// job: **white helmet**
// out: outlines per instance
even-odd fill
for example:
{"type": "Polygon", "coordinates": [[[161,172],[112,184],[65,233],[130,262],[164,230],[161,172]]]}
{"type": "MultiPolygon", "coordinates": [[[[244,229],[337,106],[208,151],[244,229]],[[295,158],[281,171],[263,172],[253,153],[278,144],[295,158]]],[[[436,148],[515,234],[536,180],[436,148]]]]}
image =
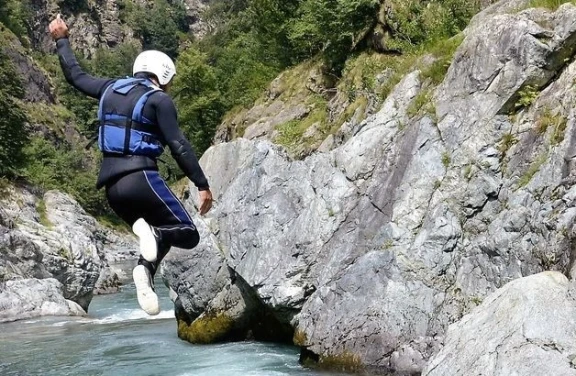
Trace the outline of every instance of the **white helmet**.
{"type": "Polygon", "coordinates": [[[154,74],[158,79],[158,83],[162,86],[168,84],[172,79],[176,73],[176,68],[174,63],[169,56],[162,52],[154,50],[148,50],[139,54],[135,60],[133,67],[133,75],[143,72],[154,74]]]}

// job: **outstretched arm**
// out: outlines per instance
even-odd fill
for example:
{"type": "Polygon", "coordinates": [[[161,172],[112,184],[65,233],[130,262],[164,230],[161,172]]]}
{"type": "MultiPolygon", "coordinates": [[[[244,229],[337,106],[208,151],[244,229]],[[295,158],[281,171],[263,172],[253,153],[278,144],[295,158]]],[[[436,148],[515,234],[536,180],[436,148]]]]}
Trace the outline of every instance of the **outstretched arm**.
{"type": "Polygon", "coordinates": [[[65,22],[61,18],[59,13],[57,18],[50,23],[49,30],[53,38],[56,42],[58,54],[62,70],[67,81],[69,83],[86,95],[97,99],[101,97],[106,87],[114,81],[113,79],[96,78],[84,72],[80,66],[71,48],[68,38],[68,28],[65,22]]]}
{"type": "Polygon", "coordinates": [[[195,184],[199,191],[200,197],[200,214],[202,215],[209,211],[212,205],[212,196],[209,185],[191,145],[182,133],[178,126],[176,109],[172,100],[168,95],[157,95],[158,102],[155,101],[156,113],[158,125],[167,144],[171,151],[172,155],[186,176],[195,184]]]}

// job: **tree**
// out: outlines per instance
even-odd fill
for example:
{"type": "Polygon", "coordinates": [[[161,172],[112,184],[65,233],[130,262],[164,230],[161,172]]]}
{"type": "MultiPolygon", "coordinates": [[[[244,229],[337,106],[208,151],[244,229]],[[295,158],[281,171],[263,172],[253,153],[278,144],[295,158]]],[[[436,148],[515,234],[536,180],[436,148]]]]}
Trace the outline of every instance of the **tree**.
{"type": "Polygon", "coordinates": [[[28,1],[4,0],[0,0],[0,23],[5,25],[9,29],[23,41],[27,34],[25,22],[25,10],[27,9],[28,1]]]}
{"type": "Polygon", "coordinates": [[[207,64],[207,56],[190,47],[179,56],[177,68],[178,73],[175,79],[173,90],[179,111],[179,122],[185,133],[191,141],[197,153],[201,154],[211,145],[211,141],[216,129],[225,110],[218,87],[218,81],[214,69],[207,64]]]}
{"type": "Polygon", "coordinates": [[[0,48],[0,112],[3,116],[0,116],[0,175],[5,176],[12,176],[18,174],[18,169],[24,164],[24,155],[22,151],[28,139],[28,133],[26,129],[26,116],[22,107],[19,102],[24,96],[24,91],[22,87],[22,83],[10,59],[0,48]]]}
{"type": "Polygon", "coordinates": [[[304,58],[310,57],[322,50],[329,68],[337,73],[342,69],[347,58],[353,50],[362,34],[375,26],[380,5],[380,0],[304,0],[298,10],[298,18],[289,26],[289,37],[293,44],[297,53],[304,58]]]}
{"type": "Polygon", "coordinates": [[[186,20],[186,11],[181,2],[175,2],[171,4],[166,0],[155,0],[151,7],[130,6],[129,10],[130,14],[125,17],[136,33],[142,40],[144,50],[155,49],[164,52],[173,58],[177,58],[179,49],[181,33],[188,31],[188,26],[186,20]]]}

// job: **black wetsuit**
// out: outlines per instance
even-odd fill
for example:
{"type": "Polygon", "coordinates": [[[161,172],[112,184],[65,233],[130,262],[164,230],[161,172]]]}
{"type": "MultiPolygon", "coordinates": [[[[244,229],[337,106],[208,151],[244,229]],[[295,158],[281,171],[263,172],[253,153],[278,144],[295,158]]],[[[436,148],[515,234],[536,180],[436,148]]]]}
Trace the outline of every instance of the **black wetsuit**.
{"type": "MultiPolygon", "coordinates": [[[[131,226],[138,218],[144,218],[160,234],[161,240],[158,253],[158,261],[153,265],[148,265],[141,257],[140,262],[145,264],[155,272],[157,266],[172,246],[189,249],[195,247],[199,241],[199,235],[190,216],[159,174],[156,159],[146,156],[124,155],[104,155],[97,183],[98,188],[105,187],[108,202],[117,215],[131,226]]],[[[178,126],[176,109],[172,100],[166,93],[159,91],[150,96],[143,109],[143,116],[158,125],[164,146],[168,146],[179,166],[189,179],[201,190],[210,189],[207,180],[189,143],[185,138],[178,126]]],[[[95,78],[82,71],[74,55],[67,38],[61,38],[56,43],[61,66],[67,81],[82,93],[99,100],[108,86],[114,83],[116,79],[95,78]]]]}

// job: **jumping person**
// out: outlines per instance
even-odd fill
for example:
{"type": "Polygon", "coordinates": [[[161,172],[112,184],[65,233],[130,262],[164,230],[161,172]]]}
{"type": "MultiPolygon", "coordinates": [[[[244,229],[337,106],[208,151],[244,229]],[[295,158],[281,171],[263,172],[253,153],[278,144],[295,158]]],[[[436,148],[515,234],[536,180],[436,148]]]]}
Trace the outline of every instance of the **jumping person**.
{"type": "Polygon", "coordinates": [[[157,295],[154,290],[153,279],[159,264],[172,246],[188,249],[195,247],[199,241],[199,234],[190,216],[159,174],[156,160],[167,145],[180,168],[199,190],[200,214],[204,215],[212,207],[212,196],[208,183],[191,146],[178,127],[176,109],[171,98],[165,93],[176,73],[174,62],[162,52],[150,50],[142,52],[136,59],[133,66],[133,76],[121,79],[95,78],[82,71],[73,53],[68,38],[69,32],[66,24],[59,15],[49,24],[49,31],[56,44],[61,67],[68,83],[83,93],[99,100],[98,117],[99,121],[98,144],[104,156],[97,181],[97,189],[105,187],[107,200],[116,214],[131,226],[140,243],[140,257],[133,273],[139,304],[144,311],[151,315],[159,314],[160,309],[157,295]]]}

